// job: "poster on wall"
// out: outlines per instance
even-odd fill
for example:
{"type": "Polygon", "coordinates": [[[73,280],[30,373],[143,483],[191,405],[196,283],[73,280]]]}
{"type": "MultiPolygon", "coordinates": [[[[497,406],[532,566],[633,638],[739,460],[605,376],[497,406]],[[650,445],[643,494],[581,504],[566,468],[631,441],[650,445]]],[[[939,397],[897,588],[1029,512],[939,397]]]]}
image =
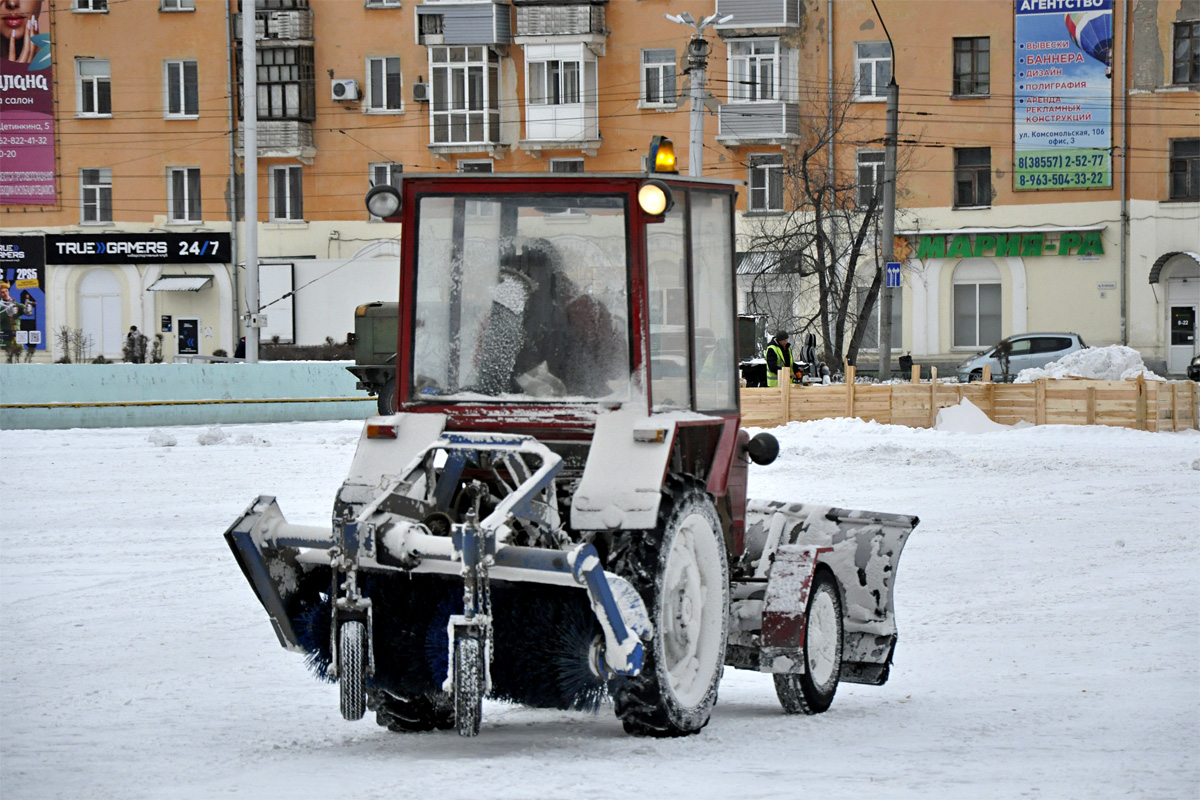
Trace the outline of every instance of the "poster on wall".
{"type": "Polygon", "coordinates": [[[1014,191],[1053,190],[1111,187],[1113,35],[1112,30],[1112,0],[1015,0],[1014,87],[1014,191]]]}
{"type": "Polygon", "coordinates": [[[39,236],[16,236],[0,235],[0,353],[10,363],[29,357],[36,351],[45,349],[46,343],[45,263],[43,238],[39,236]]]}
{"type": "Polygon", "coordinates": [[[47,2],[43,0],[25,0],[12,8],[6,7],[0,20],[0,205],[52,205],[56,203],[55,166],[55,141],[52,88],[53,83],[47,2]]]}

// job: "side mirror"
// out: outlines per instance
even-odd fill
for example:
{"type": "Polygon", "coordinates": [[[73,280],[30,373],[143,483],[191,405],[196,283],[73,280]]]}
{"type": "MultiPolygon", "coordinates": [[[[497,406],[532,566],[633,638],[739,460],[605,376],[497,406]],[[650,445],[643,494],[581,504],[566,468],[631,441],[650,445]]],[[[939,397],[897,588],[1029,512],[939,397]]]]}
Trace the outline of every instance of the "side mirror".
{"type": "Polygon", "coordinates": [[[775,462],[779,452],[779,442],[771,433],[762,432],[753,437],[745,446],[746,453],[754,463],[765,466],[775,462]]]}

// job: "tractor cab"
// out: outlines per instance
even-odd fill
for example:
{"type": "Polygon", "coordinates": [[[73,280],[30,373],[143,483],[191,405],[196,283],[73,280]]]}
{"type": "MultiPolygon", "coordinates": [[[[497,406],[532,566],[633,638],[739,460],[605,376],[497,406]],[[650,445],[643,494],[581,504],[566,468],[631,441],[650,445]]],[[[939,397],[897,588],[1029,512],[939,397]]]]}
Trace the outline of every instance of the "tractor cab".
{"type": "Polygon", "coordinates": [[[374,212],[403,223],[400,301],[397,389],[397,410],[447,414],[449,428],[478,427],[485,418],[511,432],[530,428],[590,431],[597,409],[638,408],[641,412],[688,411],[730,416],[737,414],[733,214],[736,186],[731,182],[664,176],[571,175],[407,175],[398,191],[389,186],[376,187],[367,200],[374,212]],[[499,421],[498,408],[521,409],[499,421]]]}

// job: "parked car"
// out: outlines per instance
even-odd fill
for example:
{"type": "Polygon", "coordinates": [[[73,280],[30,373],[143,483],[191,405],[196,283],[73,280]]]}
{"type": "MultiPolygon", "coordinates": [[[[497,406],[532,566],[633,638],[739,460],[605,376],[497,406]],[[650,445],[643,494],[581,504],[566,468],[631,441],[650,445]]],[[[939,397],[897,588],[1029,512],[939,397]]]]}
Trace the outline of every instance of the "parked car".
{"type": "Polygon", "coordinates": [[[1187,377],[1191,380],[1200,382],[1200,354],[1192,358],[1186,370],[1187,377]]]}
{"type": "Polygon", "coordinates": [[[1010,336],[988,350],[966,359],[957,366],[956,373],[959,382],[981,381],[984,366],[990,366],[993,381],[1011,381],[1024,369],[1043,367],[1071,353],[1088,347],[1077,333],[1048,333],[1038,332],[1010,336]]]}

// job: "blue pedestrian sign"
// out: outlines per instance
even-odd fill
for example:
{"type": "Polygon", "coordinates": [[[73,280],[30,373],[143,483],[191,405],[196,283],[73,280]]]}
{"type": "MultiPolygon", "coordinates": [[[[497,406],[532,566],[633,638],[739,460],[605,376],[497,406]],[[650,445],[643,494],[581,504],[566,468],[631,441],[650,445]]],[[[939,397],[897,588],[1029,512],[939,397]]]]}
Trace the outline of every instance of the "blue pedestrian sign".
{"type": "Polygon", "coordinates": [[[886,287],[891,288],[897,288],[901,286],[901,266],[900,262],[887,262],[886,267],[886,287]]]}

